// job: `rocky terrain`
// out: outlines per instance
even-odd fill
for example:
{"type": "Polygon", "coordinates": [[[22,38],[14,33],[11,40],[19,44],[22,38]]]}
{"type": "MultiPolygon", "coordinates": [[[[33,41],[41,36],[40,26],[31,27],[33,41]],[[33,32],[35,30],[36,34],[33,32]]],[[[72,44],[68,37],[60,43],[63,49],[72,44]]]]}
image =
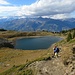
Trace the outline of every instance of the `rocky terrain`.
{"type": "Polygon", "coordinates": [[[49,60],[43,61],[38,61],[40,62],[37,61],[31,64],[30,64],[28,68],[32,69],[34,71],[34,75],[75,75],[75,54],[71,59],[67,60],[66,64],[67,62],[67,64],[64,65],[61,60],[61,57],[55,58],[53,58],[49,60]],[[73,59],[73,60],[72,61],[72,59],[73,59]]]}
{"type": "Polygon", "coordinates": [[[54,59],[56,58],[53,58],[53,59],[46,61],[42,61],[38,62],[38,61],[33,63],[28,67],[32,68],[35,72],[35,74],[33,75],[64,75],[65,74],[65,70],[64,66],[60,60],[59,58],[54,59]]]}
{"type": "Polygon", "coordinates": [[[0,48],[3,47],[5,47],[14,48],[14,47],[13,43],[5,39],[1,38],[0,39],[0,48]]]}

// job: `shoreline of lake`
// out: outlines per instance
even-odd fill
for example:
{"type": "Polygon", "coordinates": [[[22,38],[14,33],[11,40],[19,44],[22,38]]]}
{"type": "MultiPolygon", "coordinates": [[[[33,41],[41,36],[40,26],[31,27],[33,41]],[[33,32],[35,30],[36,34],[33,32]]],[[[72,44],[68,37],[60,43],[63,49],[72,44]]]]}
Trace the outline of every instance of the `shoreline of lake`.
{"type": "Polygon", "coordinates": [[[27,36],[15,37],[11,39],[12,41],[13,42],[19,39],[28,38],[35,38],[47,36],[52,36],[64,39],[65,37],[52,35],[45,35],[41,36],[27,36]]]}
{"type": "MultiPolygon", "coordinates": [[[[61,40],[62,38],[57,36],[31,36],[29,37],[29,36],[28,37],[22,37],[15,40],[15,47],[14,48],[19,49],[19,48],[17,47],[19,45],[19,47],[24,46],[26,47],[26,49],[23,47],[24,49],[23,50],[38,50],[38,49],[47,49],[50,48],[52,44],[53,44],[61,40]],[[18,41],[17,46],[16,46],[16,43],[18,40],[21,40],[20,43],[18,41]],[[32,44],[30,45],[30,44],[28,44],[28,42],[31,43],[33,42],[34,46],[32,44]],[[26,40],[27,43],[24,42],[24,39],[28,39],[26,40]],[[28,41],[30,39],[31,40],[34,40],[30,42],[28,41]],[[21,43],[21,41],[23,40],[23,42],[21,43]],[[50,42],[50,39],[51,39],[51,42],[50,42]],[[30,48],[27,48],[27,46],[30,48]],[[38,42],[38,44],[36,42],[38,42]],[[46,44],[44,44],[45,42],[46,44]],[[38,45],[36,46],[36,44],[38,45]],[[44,45],[42,46],[42,44],[44,45]],[[32,47],[34,47],[33,49],[32,47]],[[43,38],[43,41],[42,41],[43,38]],[[41,40],[39,41],[39,40],[41,40]],[[54,40],[52,41],[52,40],[54,40]],[[46,41],[44,42],[44,41],[46,41]],[[57,41],[55,42],[55,41],[57,41]],[[23,44],[23,43],[25,43],[23,44]],[[48,44],[46,45],[46,44],[48,44]],[[31,47],[31,46],[33,46],[31,47]],[[35,48],[35,47],[37,47],[35,48]],[[39,48],[39,47],[41,47],[39,48]],[[45,47],[47,47],[45,48],[45,47]],[[34,39],[35,39],[35,40],[34,39]],[[37,40],[38,40],[38,41],[37,40]],[[28,42],[27,41],[28,41],[28,42]],[[41,41],[41,42],[40,42],[41,41]],[[43,43],[42,42],[43,42],[43,43]],[[19,43],[19,44],[18,44],[19,43]],[[34,44],[35,43],[35,44],[34,44]],[[40,44],[40,45],[39,44],[40,44]],[[49,45],[50,44],[50,45],[49,45]],[[41,46],[40,45],[41,45],[41,46]],[[35,46],[35,47],[34,46],[35,46]],[[17,48],[16,47],[17,47],[17,48]],[[38,48],[37,48],[38,47],[38,48]],[[30,49],[31,48],[31,49],[30,49]]],[[[21,48],[20,48],[21,49],[21,48]]]]}

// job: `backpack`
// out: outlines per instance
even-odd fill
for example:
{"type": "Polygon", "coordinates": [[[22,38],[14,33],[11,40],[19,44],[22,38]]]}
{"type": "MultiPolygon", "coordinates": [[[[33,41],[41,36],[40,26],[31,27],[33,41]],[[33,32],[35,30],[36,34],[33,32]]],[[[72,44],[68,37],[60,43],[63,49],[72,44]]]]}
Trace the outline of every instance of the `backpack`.
{"type": "Polygon", "coordinates": [[[57,53],[59,53],[59,48],[57,48],[57,53]]]}

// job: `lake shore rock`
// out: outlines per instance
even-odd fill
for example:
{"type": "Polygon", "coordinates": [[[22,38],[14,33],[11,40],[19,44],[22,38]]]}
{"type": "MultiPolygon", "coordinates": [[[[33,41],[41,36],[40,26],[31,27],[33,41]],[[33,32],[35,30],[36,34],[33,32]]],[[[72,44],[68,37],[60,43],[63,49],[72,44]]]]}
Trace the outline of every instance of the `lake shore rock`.
{"type": "Polygon", "coordinates": [[[14,46],[12,42],[2,38],[0,38],[0,48],[5,47],[14,48],[14,46]]]}

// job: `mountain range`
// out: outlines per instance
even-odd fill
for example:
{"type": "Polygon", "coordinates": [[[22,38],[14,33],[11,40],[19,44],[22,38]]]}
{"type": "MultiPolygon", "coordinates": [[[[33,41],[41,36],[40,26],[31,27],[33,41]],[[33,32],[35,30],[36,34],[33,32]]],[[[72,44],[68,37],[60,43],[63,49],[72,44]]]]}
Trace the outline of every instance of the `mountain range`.
{"type": "Polygon", "coordinates": [[[7,18],[1,19],[0,17],[0,28],[7,29],[5,30],[10,30],[23,31],[43,31],[43,30],[47,31],[58,32],[64,30],[68,30],[74,28],[75,28],[75,18],[63,19],[58,19],[44,18],[41,17],[37,18],[21,18],[15,17],[17,18],[13,17],[11,18],[7,18]]]}

